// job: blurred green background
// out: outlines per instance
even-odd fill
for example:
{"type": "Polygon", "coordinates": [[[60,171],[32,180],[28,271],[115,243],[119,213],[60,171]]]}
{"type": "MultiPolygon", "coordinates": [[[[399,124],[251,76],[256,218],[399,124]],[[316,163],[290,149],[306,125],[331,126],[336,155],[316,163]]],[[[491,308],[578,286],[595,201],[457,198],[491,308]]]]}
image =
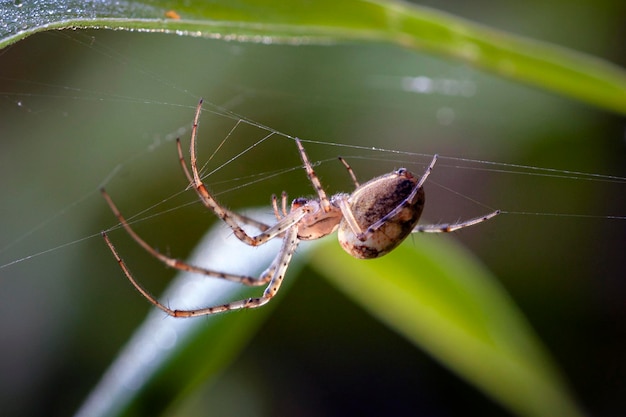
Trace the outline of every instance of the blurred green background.
{"type": "MultiPolygon", "coordinates": [[[[167,35],[98,31],[41,33],[1,51],[0,60],[1,133],[0,150],[0,266],[0,316],[0,404],[4,415],[66,415],[75,411],[150,308],[126,283],[99,236],[99,231],[116,224],[96,189],[118,165],[107,188],[127,214],[139,212],[182,190],[185,184],[176,159],[173,137],[186,131],[199,96],[283,132],[306,139],[587,172],[626,177],[623,118],[450,62],[384,45],[282,46],[232,43],[167,35]],[[7,263],[50,249],[54,250],[11,265],[7,263]],[[419,80],[429,80],[431,89],[419,92],[419,80]]],[[[457,235],[500,279],[551,352],[583,407],[594,415],[618,415],[625,410],[626,370],[624,251],[626,222],[600,217],[625,214],[624,181],[613,183],[455,169],[450,162],[438,166],[436,181],[486,205],[512,211],[592,214],[600,218],[503,215],[492,223],[457,235]]],[[[375,320],[306,267],[244,352],[217,382],[202,388],[171,411],[171,415],[362,415],[401,414],[445,416],[467,413],[500,416],[507,412],[375,320]]],[[[429,5],[504,30],[576,49],[624,65],[624,5],[620,2],[544,2],[439,2],[429,5]]],[[[196,204],[142,222],[138,229],[147,240],[179,257],[188,253],[214,219],[196,204]]],[[[269,171],[298,165],[298,156],[281,138],[273,138],[211,177],[212,189],[218,193],[238,184],[225,181],[269,171]]],[[[403,164],[420,173],[426,160],[311,144],[306,148],[316,161],[346,156],[362,181],[403,164]]],[[[297,171],[219,196],[231,208],[268,204],[271,192],[311,193],[305,177],[297,171]]],[[[485,208],[430,185],[425,220],[451,221],[484,213],[485,208]]],[[[126,259],[135,259],[137,275],[157,294],[173,275],[118,232],[114,236],[126,259]]],[[[201,150],[205,161],[234,122],[205,112],[202,119],[201,150]]],[[[263,136],[260,130],[242,126],[208,165],[211,170],[263,136]]],[[[343,168],[333,160],[316,169],[331,192],[351,189],[343,168]]],[[[157,207],[156,212],[196,200],[190,192],[157,207]]]]}

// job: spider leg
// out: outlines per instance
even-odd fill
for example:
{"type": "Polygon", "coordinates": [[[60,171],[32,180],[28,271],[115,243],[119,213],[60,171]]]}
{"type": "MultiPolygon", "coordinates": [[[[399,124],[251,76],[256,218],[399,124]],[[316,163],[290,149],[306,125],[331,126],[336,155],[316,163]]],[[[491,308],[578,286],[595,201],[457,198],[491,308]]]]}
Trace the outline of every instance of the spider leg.
{"type": "Polygon", "coordinates": [[[272,200],[272,205],[275,216],[278,221],[282,220],[282,218],[288,216],[287,207],[287,195],[284,190],[281,195],[281,210],[279,210],[278,203],[278,198],[274,193],[271,198],[272,200]]]}
{"type": "MultiPolygon", "coordinates": [[[[420,232],[427,233],[443,233],[452,232],[460,229],[478,224],[490,219],[501,213],[500,210],[496,210],[486,215],[460,222],[448,224],[418,225],[413,229],[412,233],[416,233],[420,232]]],[[[370,226],[362,235],[363,237],[367,238],[373,232],[388,221],[388,219],[396,215],[405,205],[401,204],[382,218],[370,226]]],[[[432,171],[435,164],[439,156],[435,154],[431,162],[410,195],[404,201],[411,201],[415,196],[426,180],[432,171]]]]}
{"type": "Polygon", "coordinates": [[[435,164],[439,156],[435,154],[432,159],[426,170],[412,191],[405,200],[390,212],[374,223],[367,228],[367,230],[360,235],[357,235],[360,240],[366,240],[374,232],[387,222],[391,218],[398,214],[404,207],[406,202],[412,201],[415,197],[418,191],[422,188],[424,183],[432,171],[435,164]]]}
{"type": "Polygon", "coordinates": [[[286,231],[281,250],[272,263],[261,275],[256,281],[259,282],[270,282],[260,297],[244,299],[220,305],[198,309],[190,310],[180,310],[172,309],[163,304],[159,301],[136,281],[110,241],[105,232],[102,232],[103,237],[124,273],[137,290],[156,307],[173,317],[190,317],[208,315],[238,309],[259,307],[270,301],[277,293],[282,283],[286,271],[292,257],[298,245],[297,232],[297,227],[292,227],[286,231]]]}
{"type": "MultiPolygon", "coordinates": [[[[220,205],[215,198],[211,195],[201,179],[198,171],[197,164],[196,142],[199,119],[203,102],[201,99],[196,110],[192,128],[190,148],[190,162],[191,170],[190,175],[191,183],[204,205],[211,210],[232,229],[236,237],[246,244],[253,246],[258,246],[282,234],[289,228],[295,224],[310,211],[310,208],[301,208],[291,212],[276,224],[256,236],[251,236],[240,226],[240,222],[245,223],[248,219],[243,216],[234,213],[220,205]]],[[[187,173],[190,173],[184,168],[187,173]]]]}
{"type": "MultiPolygon", "coordinates": [[[[168,266],[179,270],[196,273],[223,279],[230,281],[244,284],[250,286],[258,286],[263,285],[268,281],[259,281],[259,279],[254,277],[225,273],[207,269],[186,263],[177,259],[167,256],[159,252],[151,246],[144,240],[133,230],[105,190],[101,188],[101,193],[120,223],[129,235],[145,250],[150,254],[168,266]]],[[[151,297],[148,297],[146,291],[142,289],[134,279],[126,267],[121,263],[116,251],[104,231],[103,236],[109,247],[122,267],[128,278],[135,287],[147,298],[152,301],[151,297]]]]}
{"type": "Polygon", "coordinates": [[[345,166],[352,180],[355,185],[355,188],[358,188],[360,185],[351,167],[346,160],[342,157],[338,157],[339,161],[345,166]]]}
{"type": "Polygon", "coordinates": [[[308,177],[318,195],[323,210],[326,214],[331,211],[331,204],[323,188],[319,179],[313,169],[309,159],[303,146],[298,138],[294,138],[296,143],[308,177]]]}
{"type": "Polygon", "coordinates": [[[176,141],[178,155],[179,161],[183,170],[185,176],[188,180],[188,186],[192,186],[194,182],[186,163],[183,153],[180,138],[177,138],[176,141]]]}
{"type": "MultiPolygon", "coordinates": [[[[231,216],[235,221],[239,223],[251,225],[263,232],[267,230],[271,227],[266,224],[253,219],[246,216],[231,212],[231,216]]],[[[176,141],[177,146],[178,158],[184,173],[186,177],[189,182],[189,186],[193,186],[194,180],[190,173],[183,155],[181,142],[179,137],[176,141]]]]}
{"type": "Polygon", "coordinates": [[[157,306],[167,313],[175,317],[191,317],[200,316],[247,308],[256,308],[264,305],[272,299],[278,291],[282,283],[286,271],[299,242],[297,235],[297,227],[291,227],[285,233],[281,250],[272,263],[261,275],[259,280],[268,281],[270,282],[260,297],[251,298],[230,302],[226,304],[191,310],[173,310],[157,306]]]}
{"type": "Polygon", "coordinates": [[[277,220],[280,221],[282,218],[283,217],[279,211],[277,200],[277,196],[274,194],[273,193],[271,197],[273,212],[274,210],[274,214],[277,220]]]}
{"type": "Polygon", "coordinates": [[[143,297],[147,299],[150,303],[169,314],[172,315],[173,311],[161,303],[150,293],[139,284],[135,279],[128,268],[125,263],[119,255],[117,251],[112,243],[109,239],[107,234],[103,231],[101,234],[116,260],[118,264],[128,279],[131,283],[140,293],[143,297]]]}
{"type": "Polygon", "coordinates": [[[452,232],[460,229],[478,224],[488,220],[496,216],[502,212],[500,210],[496,210],[488,214],[460,222],[449,224],[442,224],[420,225],[416,226],[411,233],[443,233],[452,232]]]}
{"type": "Polygon", "coordinates": [[[281,194],[281,207],[283,216],[287,216],[288,211],[287,210],[287,199],[288,197],[286,192],[284,190],[281,194]]]}
{"type": "Polygon", "coordinates": [[[352,209],[348,201],[349,195],[337,195],[334,200],[339,207],[342,213],[344,219],[349,226],[353,233],[357,236],[365,235],[362,229],[358,223],[355,217],[352,209]]]}

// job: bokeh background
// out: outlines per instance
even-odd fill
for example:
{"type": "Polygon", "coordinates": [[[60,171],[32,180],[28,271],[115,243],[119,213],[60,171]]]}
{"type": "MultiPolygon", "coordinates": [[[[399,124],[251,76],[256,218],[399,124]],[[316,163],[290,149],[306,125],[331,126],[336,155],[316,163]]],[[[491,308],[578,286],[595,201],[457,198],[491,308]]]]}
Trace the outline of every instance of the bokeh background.
{"type": "MultiPolygon", "coordinates": [[[[75,411],[150,308],[124,281],[98,233],[116,223],[97,192],[102,181],[127,213],[136,213],[158,204],[157,213],[195,200],[190,192],[159,204],[185,187],[175,155],[173,138],[187,132],[199,96],[286,133],[323,142],[359,145],[626,177],[623,117],[481,72],[461,64],[384,45],[285,46],[245,44],[164,35],[100,31],[42,32],[0,52],[0,195],[0,404],[4,415],[67,415],[75,411]]],[[[626,222],[601,217],[626,213],[624,181],[566,180],[482,170],[460,170],[447,163],[438,168],[436,181],[486,205],[511,211],[588,214],[595,217],[504,215],[490,226],[456,236],[498,277],[554,357],[580,404],[593,415],[618,416],[626,409],[625,271],[623,258],[626,222]]],[[[479,415],[508,415],[499,406],[374,319],[305,266],[248,347],[216,382],[205,386],[170,411],[170,415],[374,415],[387,414],[451,416],[471,411],[479,415]]],[[[445,2],[426,4],[504,30],[572,48],[624,65],[624,5],[620,2],[445,2]]],[[[305,177],[297,172],[264,181],[256,186],[232,190],[232,179],[297,166],[298,155],[276,137],[212,175],[213,188],[231,208],[267,204],[271,192],[310,193],[305,177]]],[[[180,257],[189,252],[214,220],[196,203],[144,221],[138,229],[146,239],[180,257]]],[[[363,180],[403,164],[419,172],[425,159],[413,162],[404,155],[376,154],[325,145],[307,147],[316,160],[330,160],[341,154],[348,159],[363,180]]],[[[432,186],[424,218],[433,221],[449,221],[481,214],[486,208],[432,186]]],[[[142,259],[140,275],[158,293],[174,273],[148,258],[120,233],[115,235],[126,258],[142,259]]],[[[234,121],[205,112],[202,122],[205,160],[232,128],[234,121]]],[[[218,166],[265,134],[257,128],[239,127],[208,166],[218,166]]],[[[317,168],[331,192],[350,189],[350,181],[336,161],[317,168]]]]}

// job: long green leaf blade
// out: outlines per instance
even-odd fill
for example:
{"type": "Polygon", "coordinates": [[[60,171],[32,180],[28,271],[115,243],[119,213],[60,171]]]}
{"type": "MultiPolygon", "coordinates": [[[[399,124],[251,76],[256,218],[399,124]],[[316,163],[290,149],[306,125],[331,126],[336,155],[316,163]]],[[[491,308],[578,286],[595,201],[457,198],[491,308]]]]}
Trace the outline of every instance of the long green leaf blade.
{"type": "Polygon", "coordinates": [[[312,265],[335,285],[359,303],[374,316],[423,349],[450,369],[517,414],[524,416],[578,416],[582,415],[537,338],[515,306],[494,278],[466,252],[449,240],[431,236],[421,236],[412,244],[404,244],[390,254],[380,259],[369,261],[356,260],[338,250],[335,242],[325,243],[316,247],[312,254],[312,265]]]}
{"type": "Polygon", "coordinates": [[[68,0],[29,2],[17,1],[0,4],[4,24],[0,28],[0,49],[39,31],[67,28],[102,28],[175,33],[185,35],[267,43],[283,42],[296,44],[311,43],[331,43],[351,41],[386,42],[411,49],[439,55],[470,64],[512,79],[528,83],[621,113],[626,113],[626,76],[624,70],[603,60],[547,44],[493,30],[447,14],[430,9],[398,2],[377,0],[346,0],[338,3],[331,0],[282,2],[278,0],[263,0],[196,2],[171,1],[81,2],[68,0]]]}

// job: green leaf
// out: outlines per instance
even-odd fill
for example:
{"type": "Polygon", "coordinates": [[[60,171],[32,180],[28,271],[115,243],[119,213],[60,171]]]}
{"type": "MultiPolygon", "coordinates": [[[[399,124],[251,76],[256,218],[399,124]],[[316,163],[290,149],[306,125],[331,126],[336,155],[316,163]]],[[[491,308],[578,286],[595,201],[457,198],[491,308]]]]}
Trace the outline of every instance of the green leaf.
{"type": "Polygon", "coordinates": [[[345,0],[339,3],[331,0],[306,1],[252,0],[234,2],[226,0],[209,2],[159,1],[98,2],[68,1],[69,0],[30,2],[16,0],[3,3],[0,7],[4,22],[0,28],[0,49],[39,31],[68,28],[101,28],[175,33],[180,35],[209,37],[230,40],[269,43],[283,42],[297,45],[309,43],[326,44],[350,41],[385,42],[422,52],[432,53],[473,65],[511,79],[527,83],[621,113],[626,113],[626,76],[624,70],[606,61],[551,45],[493,30],[435,10],[399,2],[375,0],[345,0]]]}
{"type": "Polygon", "coordinates": [[[312,265],[337,287],[359,303],[374,316],[424,350],[450,369],[515,413],[524,416],[578,416],[582,415],[540,343],[518,310],[494,277],[485,270],[471,255],[452,240],[433,235],[416,237],[413,243],[405,243],[384,258],[366,261],[357,260],[338,250],[335,242],[326,242],[318,246],[311,254],[312,265]]]}

